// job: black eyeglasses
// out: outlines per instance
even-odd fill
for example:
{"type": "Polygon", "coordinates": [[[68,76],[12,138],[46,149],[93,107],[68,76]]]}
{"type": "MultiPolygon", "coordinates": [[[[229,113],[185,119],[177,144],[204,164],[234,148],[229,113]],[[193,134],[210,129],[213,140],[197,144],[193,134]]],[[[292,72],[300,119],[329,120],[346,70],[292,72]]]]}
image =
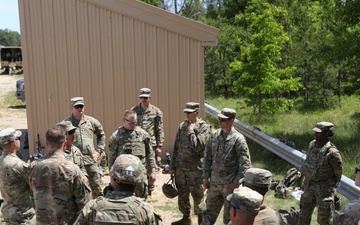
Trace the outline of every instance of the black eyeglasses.
{"type": "Polygon", "coordinates": [[[360,168],[355,167],[355,174],[358,172],[360,172],[360,168]]]}
{"type": "Polygon", "coordinates": [[[148,99],[148,97],[140,97],[140,99],[148,99]]]}
{"type": "Polygon", "coordinates": [[[75,128],[74,130],[68,131],[67,134],[70,135],[71,135],[75,133],[75,128]]]}
{"type": "Polygon", "coordinates": [[[137,123],[137,121],[132,121],[126,118],[124,118],[127,122],[133,125],[137,123]]]}
{"type": "Polygon", "coordinates": [[[227,118],[218,118],[218,121],[221,122],[225,122],[229,120],[231,119],[229,118],[225,119],[227,118]]]}
{"type": "Polygon", "coordinates": [[[79,108],[83,108],[85,106],[81,105],[78,105],[74,106],[74,108],[79,109],[79,108]]]}

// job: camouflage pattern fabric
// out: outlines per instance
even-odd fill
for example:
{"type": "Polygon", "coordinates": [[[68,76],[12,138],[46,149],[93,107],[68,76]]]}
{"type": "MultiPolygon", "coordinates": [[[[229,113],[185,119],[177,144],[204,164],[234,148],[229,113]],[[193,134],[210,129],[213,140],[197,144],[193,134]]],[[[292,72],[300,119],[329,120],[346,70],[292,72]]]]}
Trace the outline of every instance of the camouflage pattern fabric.
{"type": "MultiPolygon", "coordinates": [[[[150,139],[148,133],[140,127],[136,126],[134,130],[127,130],[123,127],[121,127],[116,131],[112,134],[109,140],[109,159],[108,161],[109,165],[109,169],[113,165],[116,158],[121,154],[131,154],[136,156],[140,159],[143,164],[146,171],[147,166],[148,168],[148,173],[150,172],[150,168],[156,168],[155,157],[154,151],[150,144],[150,139]]],[[[146,178],[144,184],[137,184],[135,190],[135,195],[139,197],[147,197],[148,182],[146,178]]],[[[147,174],[146,172],[143,174],[147,174]]]]}
{"type": "Polygon", "coordinates": [[[305,177],[304,182],[304,192],[301,197],[300,204],[300,208],[299,225],[308,225],[311,221],[311,216],[315,207],[318,206],[318,212],[317,221],[320,225],[325,224],[331,224],[332,212],[334,209],[334,197],[336,184],[340,181],[342,173],[342,159],[340,153],[330,141],[320,148],[316,147],[316,143],[314,139],[309,145],[309,150],[303,166],[300,170],[305,177]]]}
{"type": "Polygon", "coordinates": [[[111,191],[109,190],[104,197],[99,197],[96,199],[90,201],[82,210],[79,214],[77,219],[74,224],[77,225],[86,225],[109,224],[132,224],[136,225],[140,224],[153,225],[158,225],[161,221],[154,211],[153,207],[142,199],[135,197],[132,192],[116,191],[111,191]]]}
{"type": "Polygon", "coordinates": [[[95,198],[102,195],[101,180],[99,170],[93,157],[94,151],[103,152],[105,147],[105,134],[102,126],[100,122],[94,118],[90,116],[84,115],[81,121],[78,120],[72,115],[65,119],[65,121],[70,121],[74,126],[79,128],[75,130],[76,140],[73,145],[80,149],[83,156],[85,168],[87,172],[93,198],[95,198]],[[96,136],[97,149],[95,149],[93,138],[95,134],[96,136]]]}
{"type": "Polygon", "coordinates": [[[72,145],[71,148],[72,149],[65,149],[65,158],[69,160],[75,164],[79,166],[80,169],[85,176],[88,176],[87,172],[85,168],[83,156],[81,152],[76,146],[72,145]]]}
{"type": "Polygon", "coordinates": [[[265,205],[262,205],[258,214],[255,218],[254,225],[281,225],[283,224],[279,213],[276,211],[270,208],[265,205]]]}
{"type": "Polygon", "coordinates": [[[175,179],[177,188],[179,193],[178,202],[179,210],[186,216],[190,215],[190,207],[189,195],[191,194],[194,200],[194,212],[196,216],[202,213],[202,212],[198,205],[199,205],[204,197],[204,190],[202,184],[202,160],[206,143],[211,133],[211,128],[203,119],[199,119],[196,123],[193,131],[189,131],[188,128],[190,121],[186,120],[180,124],[176,136],[174,150],[172,156],[170,167],[171,170],[176,170],[176,175],[175,179]]]}
{"type": "Polygon", "coordinates": [[[344,208],[338,211],[335,211],[333,220],[333,224],[338,225],[357,225],[360,221],[360,198],[352,201],[351,201],[344,206],[344,208]]]}
{"type": "Polygon", "coordinates": [[[59,224],[73,224],[76,219],[78,213],[89,200],[90,188],[85,183],[83,179],[83,175],[78,166],[65,158],[63,154],[55,152],[56,153],[49,153],[37,161],[35,161],[31,164],[30,175],[31,188],[32,190],[36,207],[36,221],[38,225],[59,224]]]}
{"type": "Polygon", "coordinates": [[[251,161],[249,149],[244,136],[233,127],[227,136],[224,138],[220,129],[216,130],[209,139],[206,146],[204,158],[203,179],[210,179],[210,187],[208,191],[206,203],[207,208],[204,212],[204,216],[203,225],[214,224],[221,209],[222,205],[220,202],[224,202],[224,217],[223,221],[225,225],[230,221],[229,208],[229,204],[225,200],[227,195],[230,194],[226,190],[227,185],[231,183],[238,184],[240,179],[244,176],[245,171],[251,166],[251,161]]]}
{"type": "Polygon", "coordinates": [[[4,203],[2,205],[2,213],[7,225],[8,224],[32,224],[28,221],[34,218],[35,212],[34,208],[34,203],[30,197],[31,193],[29,183],[28,168],[28,164],[24,162],[15,155],[7,153],[3,153],[0,158],[0,187],[2,198],[4,199],[4,203]]]}
{"type": "Polygon", "coordinates": [[[293,207],[291,207],[290,210],[287,210],[279,209],[279,211],[278,211],[281,217],[282,223],[282,224],[291,225],[297,225],[299,217],[300,211],[296,209],[293,207]]]}
{"type": "Polygon", "coordinates": [[[136,112],[137,114],[137,121],[138,121],[137,125],[141,127],[143,129],[149,134],[150,138],[150,143],[152,147],[162,146],[164,141],[163,119],[163,114],[161,110],[155,106],[150,104],[148,108],[147,109],[143,109],[140,104],[133,107],[132,110],[136,112]]]}

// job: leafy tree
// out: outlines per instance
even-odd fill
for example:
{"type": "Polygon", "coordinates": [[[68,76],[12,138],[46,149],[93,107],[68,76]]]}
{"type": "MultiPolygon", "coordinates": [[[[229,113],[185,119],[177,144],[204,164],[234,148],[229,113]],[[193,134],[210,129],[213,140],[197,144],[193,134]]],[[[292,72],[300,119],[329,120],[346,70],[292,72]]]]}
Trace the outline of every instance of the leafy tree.
{"type": "Polygon", "coordinates": [[[0,29],[0,45],[7,46],[19,46],[21,45],[20,34],[18,32],[9,30],[10,29],[6,29],[4,30],[0,29]]]}
{"type": "Polygon", "coordinates": [[[293,78],[292,75],[294,68],[290,66],[286,67],[282,67],[282,51],[286,43],[290,41],[288,36],[278,21],[283,20],[286,15],[286,11],[271,4],[258,0],[252,0],[244,14],[238,14],[236,20],[238,24],[242,24],[246,29],[246,33],[237,39],[244,41],[245,45],[241,45],[241,52],[239,57],[231,63],[232,72],[239,77],[234,84],[235,88],[242,94],[245,99],[246,104],[253,107],[255,112],[264,112],[273,113],[286,106],[291,107],[293,103],[291,99],[286,98],[286,93],[298,90],[300,86],[298,78],[293,78]]]}

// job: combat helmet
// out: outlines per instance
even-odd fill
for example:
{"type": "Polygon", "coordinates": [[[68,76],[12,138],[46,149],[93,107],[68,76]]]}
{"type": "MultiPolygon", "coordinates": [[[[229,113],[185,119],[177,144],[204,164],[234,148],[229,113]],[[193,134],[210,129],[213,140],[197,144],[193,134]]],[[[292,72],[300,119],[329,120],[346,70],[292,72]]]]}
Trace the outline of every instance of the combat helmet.
{"type": "Polygon", "coordinates": [[[127,154],[120,154],[116,159],[114,163],[109,172],[110,176],[116,179],[118,183],[130,184],[134,184],[143,182],[144,176],[144,172],[145,170],[143,165],[139,158],[133,155],[127,154]]]}
{"type": "Polygon", "coordinates": [[[178,191],[176,187],[175,182],[174,183],[175,178],[173,175],[169,180],[168,182],[164,183],[162,187],[162,191],[166,197],[171,198],[176,198],[174,197],[178,196],[178,191]]]}

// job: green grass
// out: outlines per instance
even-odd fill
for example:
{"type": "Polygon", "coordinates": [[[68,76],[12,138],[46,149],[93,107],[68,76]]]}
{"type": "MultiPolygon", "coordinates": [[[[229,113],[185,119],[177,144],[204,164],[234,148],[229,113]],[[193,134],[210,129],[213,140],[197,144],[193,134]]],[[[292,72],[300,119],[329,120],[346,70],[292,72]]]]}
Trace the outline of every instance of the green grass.
{"type": "MultiPolygon", "coordinates": [[[[235,109],[237,112],[237,119],[251,126],[260,128],[262,132],[275,138],[282,136],[295,143],[295,148],[301,151],[307,151],[309,142],[314,139],[314,133],[312,130],[316,123],[322,121],[328,121],[334,123],[334,129],[335,135],[330,139],[338,148],[341,152],[343,160],[343,174],[353,180],[354,176],[353,168],[359,164],[360,158],[360,132],[359,128],[360,114],[358,110],[360,106],[359,96],[351,96],[342,98],[342,107],[329,110],[313,110],[301,111],[280,112],[274,115],[264,115],[254,114],[252,108],[247,108],[242,100],[218,98],[207,99],[206,102],[218,109],[226,107],[235,109]]],[[[252,162],[252,167],[257,167],[269,170],[273,173],[273,179],[280,180],[284,178],[286,171],[294,166],[279,157],[251,140],[247,139],[250,151],[252,162]]],[[[290,209],[291,206],[299,209],[299,201],[292,197],[285,199],[279,199],[274,197],[274,192],[270,191],[266,196],[266,201],[267,205],[275,209],[290,209]]],[[[216,119],[206,114],[206,120],[211,124],[213,128],[218,128],[218,123],[216,119]]],[[[350,200],[340,195],[341,201],[341,205],[343,206],[350,200]]],[[[312,220],[312,224],[317,224],[316,219],[317,211],[314,212],[312,220]]]]}

